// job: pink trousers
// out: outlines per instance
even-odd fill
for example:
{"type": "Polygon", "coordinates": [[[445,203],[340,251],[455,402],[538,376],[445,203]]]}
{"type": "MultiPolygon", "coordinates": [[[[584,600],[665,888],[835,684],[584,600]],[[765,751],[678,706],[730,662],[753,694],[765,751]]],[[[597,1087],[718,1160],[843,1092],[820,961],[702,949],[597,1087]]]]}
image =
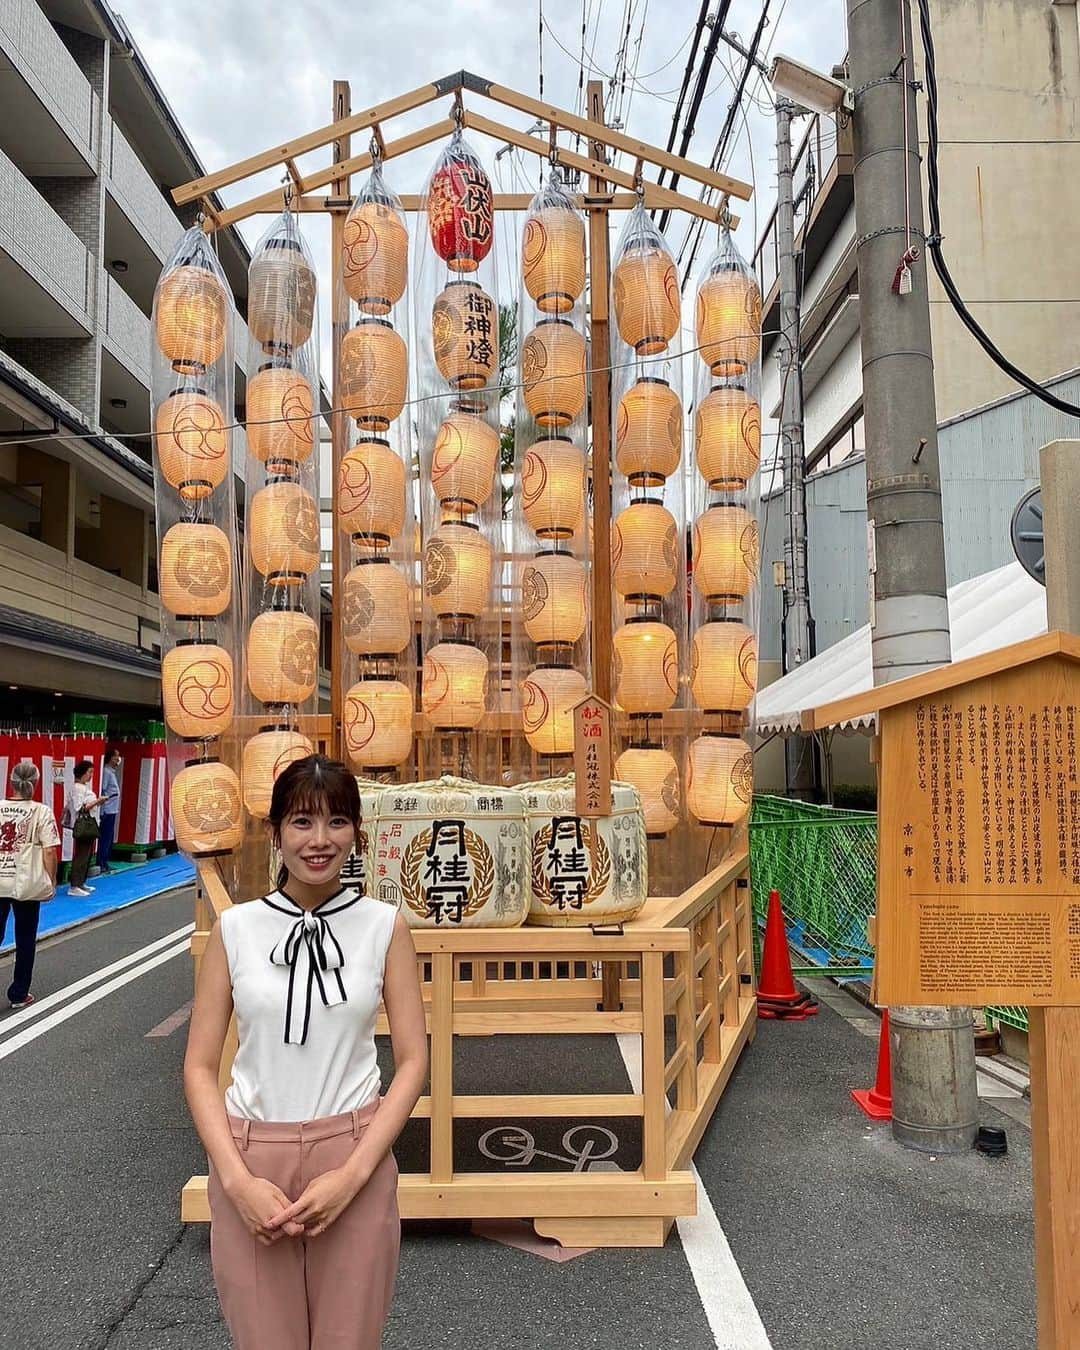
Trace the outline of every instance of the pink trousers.
{"type": "MultiPolygon", "coordinates": [[[[208,1195],[211,1212],[211,1261],[222,1311],[237,1350],[378,1350],[392,1299],[398,1264],[400,1229],[397,1205],[397,1166],[389,1153],[357,1196],[326,1231],[312,1239],[284,1237],[267,1247],[247,1230],[211,1168],[208,1195]]],[[[232,1131],[250,1173],[271,1180],[293,1201],[314,1177],[344,1164],[379,1105],[377,1101],[358,1111],[301,1123],[250,1122],[229,1115],[232,1131]]]]}

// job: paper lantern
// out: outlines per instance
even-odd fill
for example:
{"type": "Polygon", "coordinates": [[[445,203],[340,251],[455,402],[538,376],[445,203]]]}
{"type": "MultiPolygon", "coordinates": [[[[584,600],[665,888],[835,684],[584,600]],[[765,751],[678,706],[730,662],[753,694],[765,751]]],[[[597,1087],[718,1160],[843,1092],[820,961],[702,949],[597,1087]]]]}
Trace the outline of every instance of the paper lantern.
{"type": "Polygon", "coordinates": [[[729,504],[717,504],[706,510],[695,523],[693,531],[693,579],[702,597],[714,601],[743,599],[757,580],[759,561],[758,525],[755,519],[743,507],[729,504]]]}
{"type": "Polygon", "coordinates": [[[731,386],[714,389],[699,405],[695,420],[696,459],[699,471],[713,489],[741,489],[757,470],[760,460],[761,418],[759,404],[741,388],[731,386]]]}
{"type": "Polygon", "coordinates": [[[582,522],[585,507],[586,467],[585,453],[567,437],[556,437],[535,442],[523,461],[521,472],[522,505],[526,521],[540,539],[564,539],[572,537],[582,522]]]}
{"type": "Polygon", "coordinates": [[[342,240],[343,274],[346,291],[364,313],[385,316],[404,294],[408,273],[408,234],[400,212],[388,201],[357,198],[345,221],[342,240]]]}
{"type": "Polygon", "coordinates": [[[406,471],[404,463],[385,440],[373,439],[360,442],[344,456],[339,467],[337,502],[337,522],[340,529],[354,536],[386,546],[400,534],[404,525],[406,506],[406,471]]]}
{"type": "Polygon", "coordinates": [[[663,623],[647,619],[632,619],[613,635],[613,653],[615,698],[624,711],[631,714],[660,713],[673,706],[678,694],[678,652],[676,635],[672,629],[663,623]]]}
{"type": "MultiPolygon", "coordinates": [[[[314,321],[316,290],[315,273],[298,238],[287,235],[269,239],[253,258],[249,268],[248,293],[248,324],[254,339],[266,348],[287,351],[304,344],[311,335],[314,321]]],[[[290,223],[283,228],[295,232],[295,225],[290,223]]]]}
{"type": "Polygon", "coordinates": [[[456,390],[470,391],[484,388],[496,373],[498,362],[498,318],[494,300],[476,282],[457,280],[449,283],[435,301],[432,314],[432,339],[436,364],[443,378],[456,390]]]}
{"type": "Polygon", "coordinates": [[[430,479],[433,488],[441,504],[456,504],[475,511],[489,499],[494,486],[500,451],[500,435],[483,417],[466,412],[454,411],[441,424],[433,447],[430,479]]]}
{"type": "Polygon", "coordinates": [[[714,375],[720,377],[737,377],[745,374],[759,353],[761,326],[761,296],[756,277],[742,266],[730,261],[722,261],[704,279],[699,289],[696,306],[696,336],[700,354],[714,375]]]}
{"type": "Polygon", "coordinates": [[[570,553],[552,551],[539,554],[522,568],[521,601],[525,630],[529,638],[538,645],[575,643],[584,633],[587,620],[587,572],[584,564],[570,553]]]}
{"type": "Polygon", "coordinates": [[[494,558],[492,545],[474,524],[445,522],[428,537],[423,556],[424,590],[435,614],[440,617],[475,618],[486,611],[490,603],[494,558]]]}
{"type": "Polygon", "coordinates": [[[574,728],[573,709],[586,695],[588,688],[585,676],[575,669],[561,666],[539,666],[531,672],[522,687],[522,724],[527,743],[539,754],[551,756],[572,753],[574,746],[574,728]]]}
{"type": "Polygon", "coordinates": [[[543,313],[560,314],[570,311],[584,290],[586,271],[585,222],[562,193],[565,203],[545,205],[527,216],[522,239],[522,273],[527,291],[543,313]]]}
{"type": "Polygon", "coordinates": [[[643,378],[630,388],[620,402],[616,426],[616,461],[619,471],[634,485],[657,485],[676,472],[680,462],[682,447],[683,409],[678,397],[664,379],[643,378]]]}
{"type": "Polygon", "coordinates": [[[397,679],[365,678],[352,686],[344,697],[342,723],[345,748],[351,765],[357,768],[380,771],[399,765],[410,756],[413,739],[413,704],[411,690],[397,679]]]}
{"type": "Polygon", "coordinates": [[[703,824],[718,826],[735,826],[747,815],[751,804],[753,791],[753,755],[749,746],[740,737],[705,734],[694,741],[689,750],[687,773],[687,806],[692,815],[703,824]]]}
{"type": "Polygon", "coordinates": [[[289,480],[271,482],[251,497],[247,529],[251,561],[258,572],[272,585],[300,585],[319,565],[321,547],[319,509],[315,498],[297,483],[289,480]]]}
{"type": "Polygon", "coordinates": [[[186,618],[216,617],[228,609],[232,596],[231,545],[225,533],[214,525],[179,522],[168,529],[162,542],[159,570],[160,603],[172,614],[186,618]]]}
{"type": "Polygon", "coordinates": [[[618,593],[625,597],[662,597],[670,594],[676,585],[679,569],[678,533],[675,520],[671,513],[657,501],[645,499],[633,503],[622,511],[612,524],[611,543],[613,582],[618,593]]]}
{"type": "Polygon", "coordinates": [[[678,766],[673,756],[660,745],[631,746],[618,756],[614,766],[616,778],[636,786],[640,796],[647,834],[651,837],[659,837],[667,834],[677,825],[680,817],[680,790],[678,766]]]}
{"type": "Polygon", "coordinates": [[[187,764],[173,779],[170,792],[172,822],[178,847],[187,855],[197,857],[230,852],[239,846],[242,834],[241,789],[239,778],[231,768],[214,760],[187,764]]]}
{"type": "Polygon", "coordinates": [[[313,695],[317,680],[319,641],[318,627],[313,617],[299,611],[275,610],[259,614],[251,624],[247,644],[247,681],[252,694],[262,703],[270,705],[303,703],[313,695]]]}
{"type": "Polygon", "coordinates": [[[155,450],[162,475],[171,486],[177,489],[182,499],[189,502],[202,500],[224,481],[229,468],[229,435],[225,428],[225,418],[221,407],[201,389],[181,389],[167,397],[158,408],[155,419],[155,450]]]}
{"type": "Polygon", "coordinates": [[[185,740],[204,740],[221,736],[232,723],[234,712],[234,679],[232,658],[224,648],[212,643],[184,642],[167,651],[162,659],[161,676],[165,722],[175,734],[185,740]]]}
{"type": "Polygon", "coordinates": [[[679,328],[681,313],[681,296],[675,264],[661,236],[650,227],[648,233],[635,234],[627,241],[613,272],[613,297],[617,326],[622,339],[640,356],[655,354],[664,351],[679,328]]]}
{"type": "Polygon", "coordinates": [[[568,426],[584,407],[586,398],[586,346],[583,334],[567,320],[552,318],[541,321],[528,335],[523,345],[521,373],[524,386],[524,400],[529,411],[541,426],[556,428],[568,426]]]}
{"type": "Polygon", "coordinates": [[[432,178],[428,190],[428,214],[430,238],[435,252],[455,272],[472,274],[489,252],[493,241],[493,197],[490,181],[479,161],[458,132],[454,136],[432,178]]]}
{"type": "Polygon", "coordinates": [[[185,264],[165,273],[159,281],[154,300],[155,328],[158,345],[175,369],[187,372],[198,372],[215,363],[223,355],[231,306],[230,299],[219,279],[209,267],[197,264],[185,264]]]}
{"type": "Polygon", "coordinates": [[[242,761],[243,800],[248,812],[256,818],[264,819],[269,815],[274,784],[281,772],[291,764],[314,753],[312,743],[299,732],[285,728],[274,728],[262,731],[251,737],[244,746],[242,761]]]}
{"type": "Polygon", "coordinates": [[[366,559],[357,564],[345,577],[342,613],[342,631],[345,642],[350,651],[362,656],[395,655],[407,648],[413,635],[413,599],[411,589],[403,573],[386,559],[366,559]]]}
{"type": "Polygon", "coordinates": [[[691,653],[691,690],[698,706],[709,711],[738,711],[747,708],[756,691],[758,655],[756,638],[744,624],[736,620],[719,620],[702,624],[693,635],[691,653]]]}
{"type": "Polygon", "coordinates": [[[466,731],[478,725],[485,714],[489,666],[488,659],[482,650],[467,642],[448,640],[437,643],[425,655],[423,670],[422,709],[432,727],[445,731],[466,731]]]}
{"type": "Polygon", "coordinates": [[[293,472],[296,465],[306,463],[313,453],[315,440],[314,407],[311,383],[303,375],[283,362],[275,361],[261,366],[248,382],[246,396],[247,439],[252,453],[266,466],[269,473],[293,472]]]}
{"type": "Polygon", "coordinates": [[[407,389],[407,351],[405,342],[385,319],[369,318],[362,320],[344,336],[341,347],[340,366],[340,405],[361,427],[384,432],[403,410],[407,389]]]}

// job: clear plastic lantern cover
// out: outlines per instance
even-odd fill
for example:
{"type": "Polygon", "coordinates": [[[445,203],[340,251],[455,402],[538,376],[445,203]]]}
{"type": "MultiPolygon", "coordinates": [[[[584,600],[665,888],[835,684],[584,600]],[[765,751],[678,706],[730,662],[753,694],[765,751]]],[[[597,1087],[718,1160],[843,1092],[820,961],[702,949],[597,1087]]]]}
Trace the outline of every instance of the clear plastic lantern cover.
{"type": "Polygon", "coordinates": [[[612,274],[612,296],[613,310],[620,339],[640,357],[664,352],[679,332],[681,317],[681,296],[676,265],[666,240],[653,223],[643,204],[632,211],[622,234],[612,274]]]}
{"type": "Polygon", "coordinates": [[[241,592],[236,531],[234,365],[232,294],[211,243],[199,225],[184,233],[163,269],[155,291],[151,335],[153,454],[164,687],[173,816],[180,848],[194,857],[231,852],[237,846],[243,826],[237,774],[240,764],[237,715],[242,665],[239,655],[241,592]]]}
{"type": "Polygon", "coordinates": [[[422,684],[419,702],[428,729],[436,733],[431,744],[437,770],[494,782],[502,753],[496,713],[500,704],[502,542],[502,378],[513,379],[500,370],[500,311],[494,243],[496,227],[491,181],[480,158],[458,129],[433,165],[415,220],[410,267],[417,401],[411,419],[418,435],[421,593],[422,597],[422,684]]]}

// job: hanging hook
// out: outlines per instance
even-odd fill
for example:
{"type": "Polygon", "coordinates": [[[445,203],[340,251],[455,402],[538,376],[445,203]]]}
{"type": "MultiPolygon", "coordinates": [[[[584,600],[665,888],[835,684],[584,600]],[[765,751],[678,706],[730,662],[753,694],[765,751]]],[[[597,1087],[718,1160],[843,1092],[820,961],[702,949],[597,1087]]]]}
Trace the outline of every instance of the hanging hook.
{"type": "Polygon", "coordinates": [[[455,94],[451,116],[459,132],[464,124],[464,111],[460,89],[455,94]]]}
{"type": "Polygon", "coordinates": [[[373,167],[380,168],[385,158],[385,143],[381,129],[378,123],[374,123],[372,127],[372,134],[369,149],[373,167]]]}
{"type": "Polygon", "coordinates": [[[725,204],[718,220],[718,224],[723,231],[730,231],[733,226],[733,217],[727,199],[725,199],[725,204]]]}
{"type": "Polygon", "coordinates": [[[636,160],[633,177],[633,189],[637,196],[640,204],[644,203],[645,191],[643,177],[643,161],[640,157],[636,160]]]}
{"type": "Polygon", "coordinates": [[[556,141],[557,127],[555,121],[549,122],[549,148],[548,157],[551,167],[555,168],[559,166],[559,149],[556,141]]]}

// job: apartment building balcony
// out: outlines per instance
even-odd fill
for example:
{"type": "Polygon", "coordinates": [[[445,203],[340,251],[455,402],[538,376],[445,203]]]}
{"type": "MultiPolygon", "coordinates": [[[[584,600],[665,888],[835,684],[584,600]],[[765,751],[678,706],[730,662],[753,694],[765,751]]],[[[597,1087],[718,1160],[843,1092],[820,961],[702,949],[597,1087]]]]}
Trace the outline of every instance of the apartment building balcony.
{"type": "Polygon", "coordinates": [[[184,229],[159,187],[115,121],[109,121],[102,155],[106,189],[105,262],[109,268],[122,268],[122,286],[146,313],[151,311],[154,289],[162,267],[184,229]]]}
{"type": "Polygon", "coordinates": [[[94,123],[101,110],[90,84],[35,0],[5,0],[0,6],[0,145],[28,176],[92,176],[94,169],[94,123]]]}

